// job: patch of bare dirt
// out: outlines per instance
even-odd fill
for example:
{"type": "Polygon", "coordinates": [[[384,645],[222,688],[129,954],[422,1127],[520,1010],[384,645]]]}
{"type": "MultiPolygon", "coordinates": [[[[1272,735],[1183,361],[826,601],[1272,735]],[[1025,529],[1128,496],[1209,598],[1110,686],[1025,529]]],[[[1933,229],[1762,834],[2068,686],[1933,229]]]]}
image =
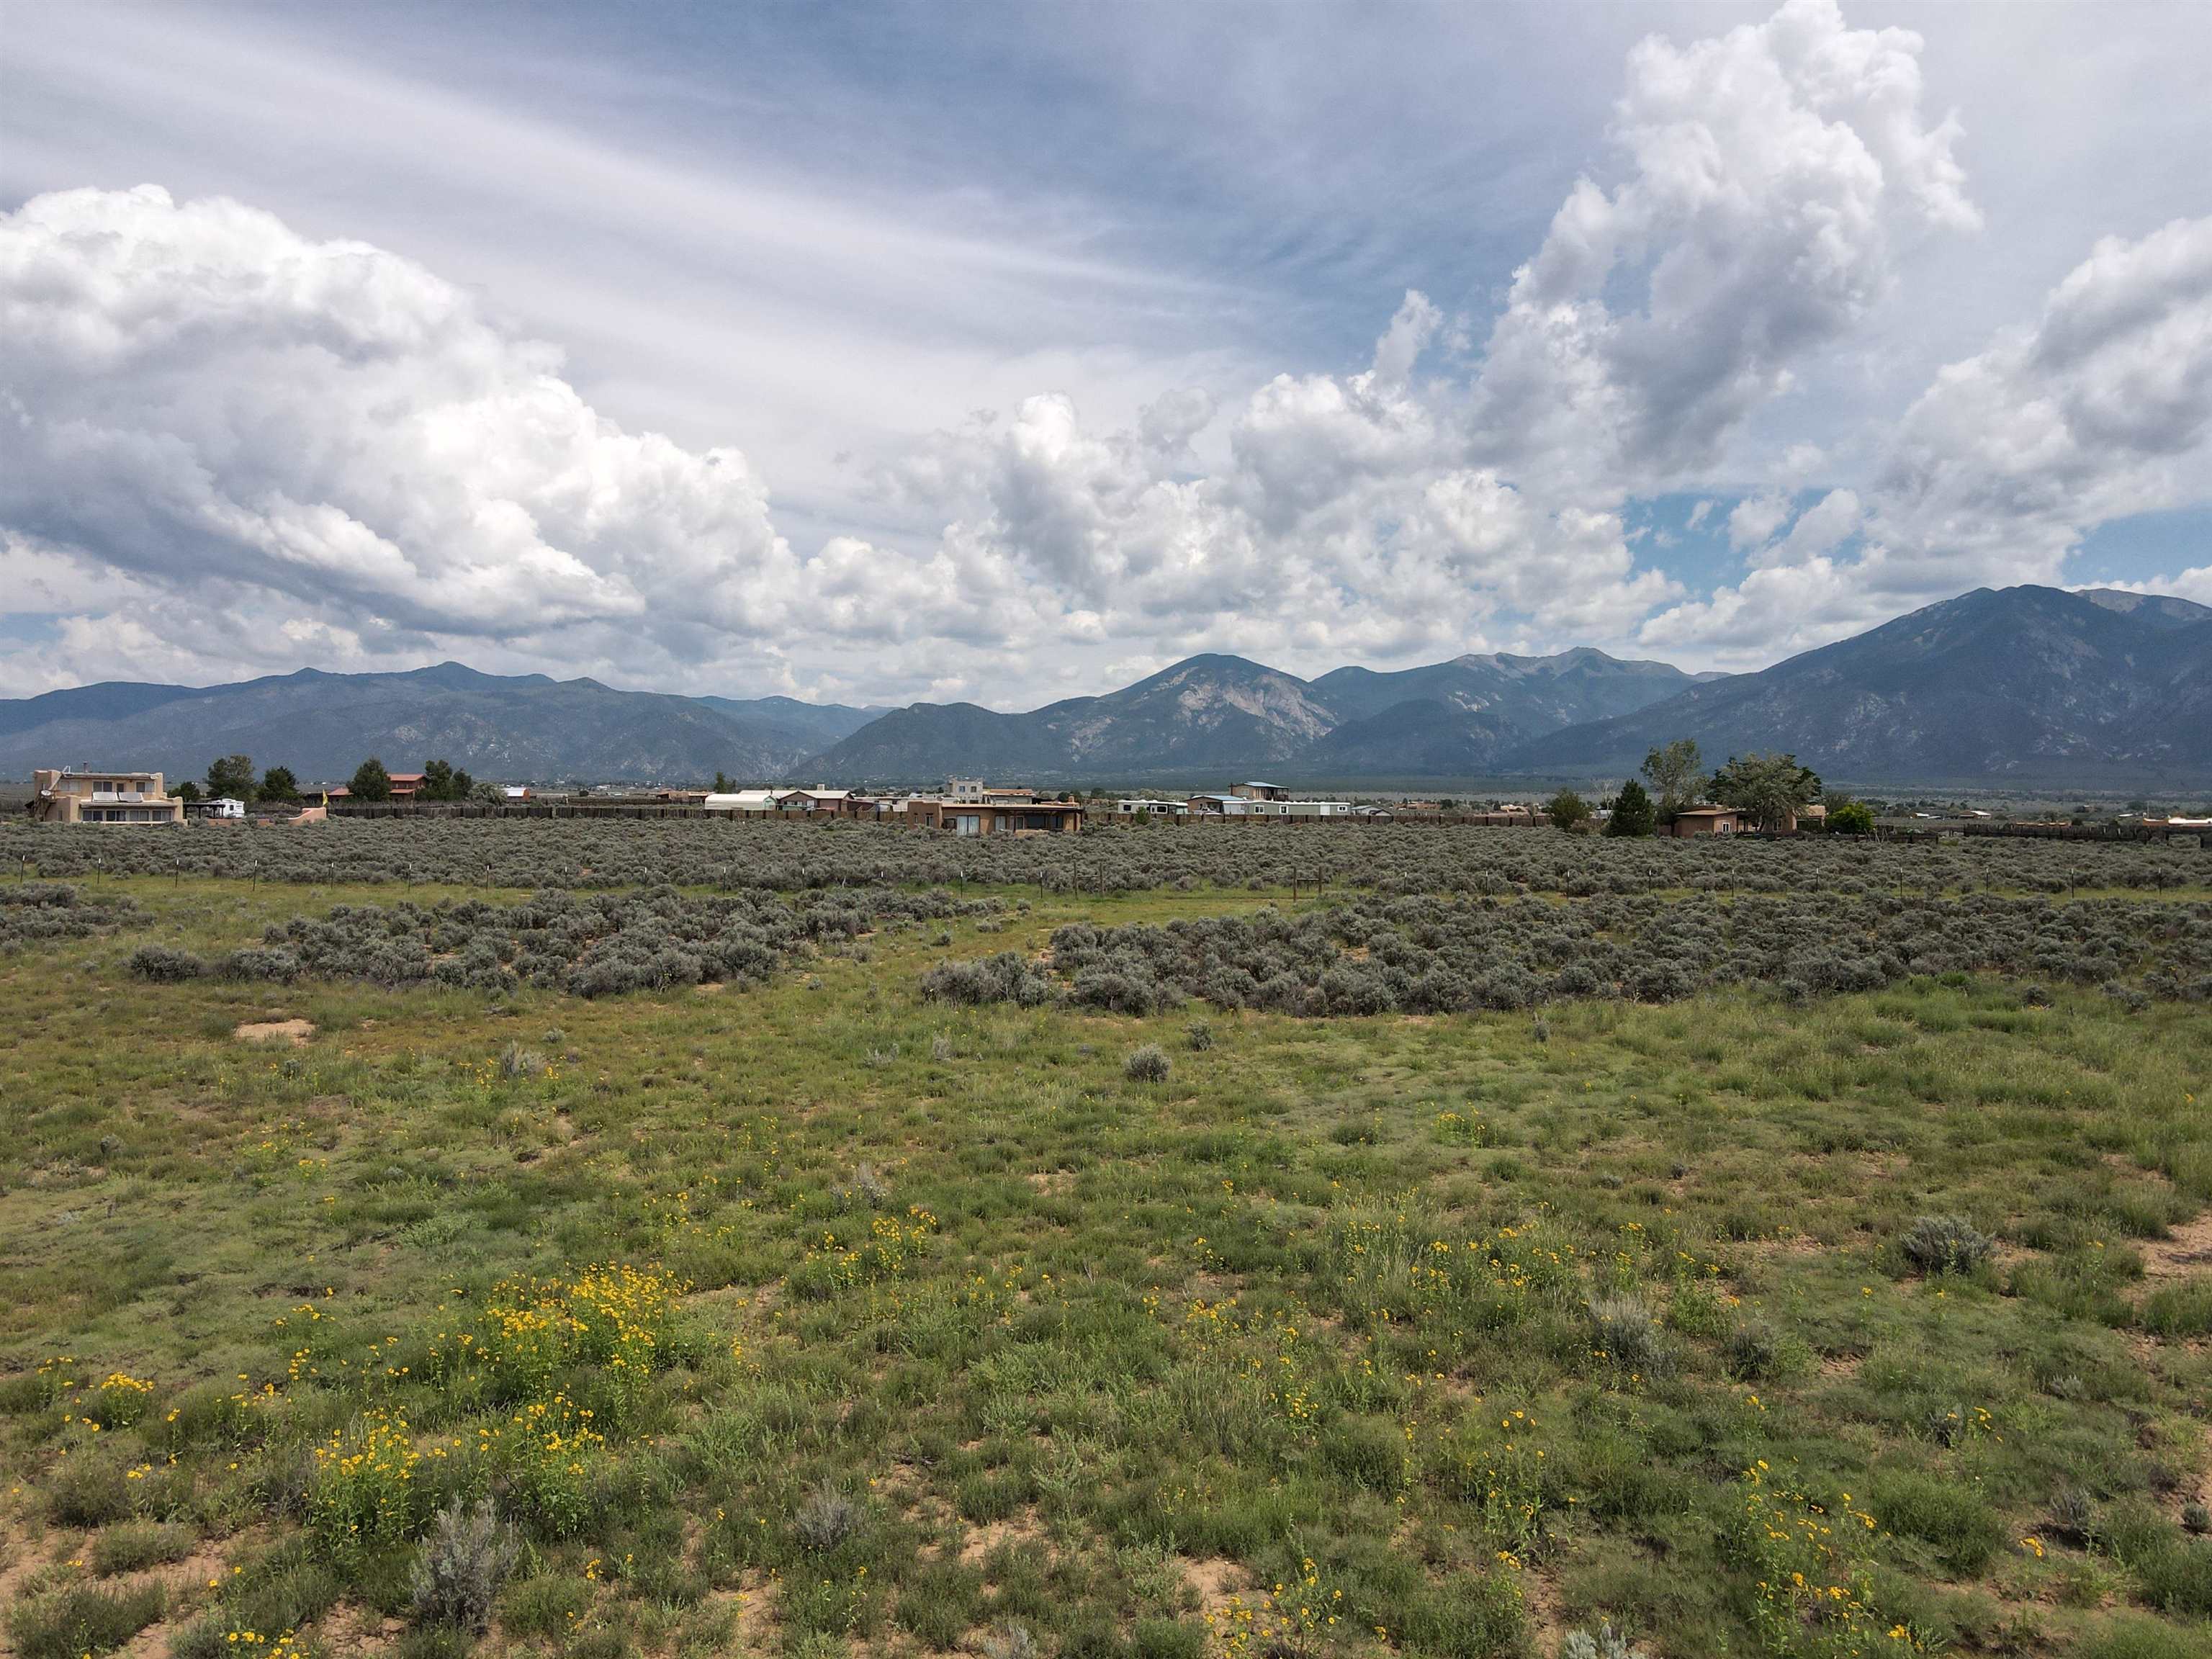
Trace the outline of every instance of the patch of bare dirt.
{"type": "Polygon", "coordinates": [[[1032,1171],[1025,1178],[1030,1188],[1042,1194],[1063,1194],[1073,1186],[1075,1178],[1074,1172],[1063,1170],[1047,1171],[1032,1171]]]}
{"type": "MultiPolygon", "coordinates": [[[[161,1659],[169,1652],[173,1637],[204,1607],[221,1581],[230,1575],[222,1549],[213,1544],[205,1544],[177,1561],[156,1565],[147,1572],[115,1582],[138,1584],[149,1581],[161,1583],[167,1595],[167,1614],[115,1650],[114,1659],[161,1659]]],[[[0,1583],[0,1605],[7,1600],[4,1583],[0,1583]]]]}
{"type": "Polygon", "coordinates": [[[1564,1604],[1555,1584],[1541,1571],[1528,1571],[1520,1575],[1519,1583],[1530,1627],[1537,1636],[1536,1651],[1556,1652],[1571,1630],[1565,1617],[1564,1604]]]}
{"type": "Polygon", "coordinates": [[[28,1540],[16,1540],[0,1534],[13,1547],[0,1554],[0,1608],[15,1607],[21,1599],[23,1586],[33,1574],[47,1565],[49,1553],[34,1552],[28,1540]]]}
{"type": "Polygon", "coordinates": [[[319,1645],[332,1656],[365,1656],[386,1653],[394,1647],[406,1627],[404,1622],[349,1603],[334,1610],[319,1626],[319,1645]]]}
{"type": "Polygon", "coordinates": [[[2142,1242],[2137,1247],[2143,1261],[2146,1279],[2180,1278],[2212,1271],[2212,1212],[2208,1212],[2192,1220],[2172,1228],[2168,1238],[2142,1242]]]}
{"type": "Polygon", "coordinates": [[[301,1018],[267,1021],[242,1023],[234,1029],[234,1036],[240,1041],[260,1043],[283,1043],[303,1048],[313,1036],[316,1029],[312,1022],[301,1018]]]}
{"type": "Polygon", "coordinates": [[[1185,1589],[1194,1600],[1200,1617],[1224,1612],[1236,1597],[1249,1595],[1255,1587],[1253,1577],[1243,1565],[1223,1557],[1180,1560],[1178,1565],[1185,1589]]]}

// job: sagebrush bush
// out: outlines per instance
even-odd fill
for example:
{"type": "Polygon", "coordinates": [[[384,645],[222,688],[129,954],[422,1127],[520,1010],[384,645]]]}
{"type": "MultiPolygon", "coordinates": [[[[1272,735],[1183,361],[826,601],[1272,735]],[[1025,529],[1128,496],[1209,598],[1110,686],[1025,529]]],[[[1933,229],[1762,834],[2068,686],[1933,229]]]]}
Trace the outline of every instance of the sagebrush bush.
{"type": "Polygon", "coordinates": [[[410,1578],[410,1607],[418,1623],[452,1625],[478,1634],[488,1629],[500,1589],[520,1558],[520,1540],[513,1527],[501,1520],[490,1499],[484,1498],[466,1509],[458,1496],[434,1519],[414,1562],[410,1578]]]}
{"type": "Polygon", "coordinates": [[[1932,1275],[1969,1275],[1991,1257],[1994,1242],[1964,1218],[1954,1215],[1920,1216],[1899,1243],[1905,1260],[1917,1270],[1932,1275]]]}
{"type": "Polygon", "coordinates": [[[150,943],[138,946],[126,961],[127,971],[137,977],[158,983],[185,982],[206,975],[209,964],[197,954],[158,943],[150,943]]]}
{"type": "Polygon", "coordinates": [[[1662,1375],[1671,1360],[1657,1320],[1649,1304],[1636,1295],[1600,1297],[1589,1305],[1593,1347],[1617,1368],[1650,1376],[1662,1375]]]}
{"type": "Polygon", "coordinates": [[[860,1504],[827,1479],[816,1486],[799,1504],[793,1516],[793,1531],[804,1547],[817,1553],[830,1553],[857,1532],[865,1516],[860,1504]]]}
{"type": "Polygon", "coordinates": [[[1559,1650],[1559,1659],[1648,1659],[1644,1650],[1630,1643],[1625,1632],[1615,1629],[1609,1621],[1602,1621],[1595,1632],[1582,1628],[1567,1633],[1559,1650]]]}
{"type": "Polygon", "coordinates": [[[1146,1044],[1132,1051],[1125,1059],[1123,1067],[1124,1076],[1132,1080],[1147,1083],[1165,1083],[1171,1074],[1172,1064],[1165,1052],[1158,1044],[1146,1044]]]}
{"type": "Polygon", "coordinates": [[[541,1052],[510,1042],[499,1056],[498,1069],[502,1078],[512,1080],[537,1078],[544,1074],[547,1067],[546,1059],[541,1052]]]}

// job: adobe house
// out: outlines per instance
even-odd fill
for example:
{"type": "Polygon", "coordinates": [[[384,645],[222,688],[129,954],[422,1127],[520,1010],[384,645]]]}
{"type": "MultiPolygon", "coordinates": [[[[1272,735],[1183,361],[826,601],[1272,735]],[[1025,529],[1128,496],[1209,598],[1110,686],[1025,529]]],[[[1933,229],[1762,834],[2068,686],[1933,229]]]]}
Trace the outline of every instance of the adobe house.
{"type": "Polygon", "coordinates": [[[908,827],[945,830],[957,836],[1022,835],[1080,832],[1085,811],[1080,803],[1050,801],[933,800],[916,798],[906,802],[905,818],[908,827]]]}
{"type": "Polygon", "coordinates": [[[1735,809],[1715,805],[1687,807],[1676,812],[1668,833],[1678,838],[1690,838],[1703,836],[1724,836],[1741,833],[1746,827],[1742,814],[1735,809]]]}
{"type": "Polygon", "coordinates": [[[31,815],[36,821],[64,823],[181,823],[184,817],[184,802],[166,794],[163,773],[156,772],[114,771],[81,773],[67,769],[34,769],[31,815]]]}

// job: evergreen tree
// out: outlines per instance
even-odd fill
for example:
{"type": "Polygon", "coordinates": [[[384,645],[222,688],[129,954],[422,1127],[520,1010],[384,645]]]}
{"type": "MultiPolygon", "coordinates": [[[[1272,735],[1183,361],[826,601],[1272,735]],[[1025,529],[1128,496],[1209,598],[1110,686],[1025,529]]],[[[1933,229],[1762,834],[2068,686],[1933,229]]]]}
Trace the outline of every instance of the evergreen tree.
{"type": "Polygon", "coordinates": [[[295,801],[300,797],[297,779],[290,768],[275,765],[265,772],[258,788],[258,798],[268,800],[287,802],[295,801]]]}
{"type": "Polygon", "coordinates": [[[1610,836],[1630,837],[1648,836],[1653,833],[1656,824],[1656,812],[1651,799],[1642,785],[1633,779],[1624,784],[1616,799],[1604,833],[1610,836]]]}
{"type": "Polygon", "coordinates": [[[349,799],[368,802],[385,802],[390,800],[392,794],[391,777],[380,758],[372,756],[362,763],[353,775],[349,785],[349,799]]]}
{"type": "Polygon", "coordinates": [[[255,775],[250,757],[240,754],[224,757],[211,763],[208,770],[206,791],[209,797],[230,798],[249,802],[255,795],[255,775]]]}

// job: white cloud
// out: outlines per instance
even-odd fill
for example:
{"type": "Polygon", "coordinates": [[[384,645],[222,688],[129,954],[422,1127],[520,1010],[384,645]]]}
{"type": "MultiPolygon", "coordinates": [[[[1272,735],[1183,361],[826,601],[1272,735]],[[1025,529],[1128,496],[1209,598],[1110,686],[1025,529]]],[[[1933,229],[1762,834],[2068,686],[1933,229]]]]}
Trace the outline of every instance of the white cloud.
{"type": "Polygon", "coordinates": [[[0,513],[9,524],[182,592],[212,580],[268,590],[310,605],[338,603],[400,629],[495,637],[618,618],[649,635],[678,617],[741,632],[772,625],[788,610],[795,562],[769,521],[764,489],[734,450],[691,453],[653,434],[629,434],[599,416],[562,379],[551,349],[502,337],[468,295],[410,263],[360,242],[309,242],[269,215],[222,199],[181,204],[151,186],[125,192],[81,191],[37,198],[0,223],[0,326],[8,337],[3,396],[19,414],[15,464],[0,482],[0,513]]]}
{"type": "Polygon", "coordinates": [[[2212,495],[2212,217],[2176,221],[2136,241],[2107,237],[2053,290],[2033,325],[2002,331],[1983,353],[1947,367],[1906,413],[1883,480],[1878,531],[1901,546],[1972,554],[1999,550],[2048,575],[2087,527],[2110,518],[2191,503],[2212,495]]]}
{"type": "Polygon", "coordinates": [[[1739,553],[1766,542],[1789,519],[1792,509],[1789,497],[1778,492],[1769,492],[1744,498],[1731,510],[1727,521],[1730,545],[1739,553]]]}
{"type": "MultiPolygon", "coordinates": [[[[2034,323],[2002,330],[1984,351],[1944,368],[1904,416],[1869,501],[1838,489],[1803,515],[1784,541],[1761,552],[1744,582],[1655,617],[1638,635],[1654,648],[1711,648],[1741,660],[1840,637],[1896,613],[1977,586],[2060,581],[2066,556],[2092,526],[2119,517],[2197,504],[2212,497],[2212,219],[2174,222],[2139,240],[2106,239],[2051,291],[2034,323]],[[1868,544],[1856,558],[1830,556],[1850,535],[1863,532],[1868,544]]],[[[2187,595],[2212,591],[2208,571],[2189,569],[2155,587],[2187,595]]]]}
{"type": "MultiPolygon", "coordinates": [[[[610,415],[605,386],[491,308],[506,299],[365,241],[319,240],[234,200],[82,190],[37,197],[0,222],[0,419],[12,451],[0,488],[8,608],[76,650],[103,636],[143,651],[132,670],[210,679],[302,661],[367,668],[461,654],[483,667],[593,673],[622,684],[893,696],[932,688],[1009,706],[1204,649],[1233,649],[1301,669],[1595,641],[1749,665],[1983,580],[2051,579],[2089,524],[2204,497],[2212,406],[2212,235],[2201,221],[2098,247],[2030,322],[1942,372],[1899,422],[1876,467],[1866,436],[1823,429],[1820,446],[1761,423],[1799,384],[1831,385],[1928,235],[1973,228],[1952,120],[1927,112],[1917,34],[1848,27],[1832,0],[1793,0],[1768,20],[1684,45],[1654,37],[1634,47],[1609,128],[1613,161],[1570,188],[1468,369],[1465,321],[1410,289],[1360,368],[1231,375],[1132,349],[1102,398],[1096,354],[1123,349],[1087,325],[1067,353],[1008,345],[970,385],[988,408],[956,429],[894,440],[849,375],[812,388],[805,430],[823,430],[823,399],[869,432],[849,470],[861,493],[825,503],[817,458],[802,514],[773,513],[763,474],[716,434],[775,426],[777,413],[688,403],[684,442],[610,415]],[[1695,490],[1691,527],[1726,528],[1744,578],[1700,600],[1659,568],[1673,538],[1625,529],[1639,493],[1695,490]]],[[[1065,241],[913,233],[887,240],[843,209],[758,224],[696,173],[647,169],[423,97],[425,118],[538,173],[564,157],[623,197],[625,227],[666,218],[704,246],[743,222],[747,295],[773,310],[816,273],[925,355],[942,330],[984,328],[1019,284],[1136,296],[1148,282],[1065,241]]],[[[0,654],[0,679],[45,684],[58,672],[42,646],[0,654]]],[[[909,354],[884,394],[912,419],[909,354]]],[[[698,310],[695,269],[670,306],[698,310]]]]}
{"type": "Polygon", "coordinates": [[[1683,48],[1655,36],[1632,51],[1612,132],[1629,169],[1612,189],[1583,178],[1558,211],[1538,254],[1516,273],[1507,307],[1493,327],[1479,385],[1478,427],[1486,447],[1565,477],[1620,486],[1710,464],[1731,428],[1790,386],[1795,363],[1841,337],[1890,287],[1897,245],[1930,228],[1969,229],[1978,222],[1954,155],[1955,122],[1929,123],[1921,113],[1920,38],[1906,29],[1851,30],[1832,0],[1792,0],[1771,18],[1683,48]],[[1637,303],[1614,297],[1626,282],[1637,303]]]}

